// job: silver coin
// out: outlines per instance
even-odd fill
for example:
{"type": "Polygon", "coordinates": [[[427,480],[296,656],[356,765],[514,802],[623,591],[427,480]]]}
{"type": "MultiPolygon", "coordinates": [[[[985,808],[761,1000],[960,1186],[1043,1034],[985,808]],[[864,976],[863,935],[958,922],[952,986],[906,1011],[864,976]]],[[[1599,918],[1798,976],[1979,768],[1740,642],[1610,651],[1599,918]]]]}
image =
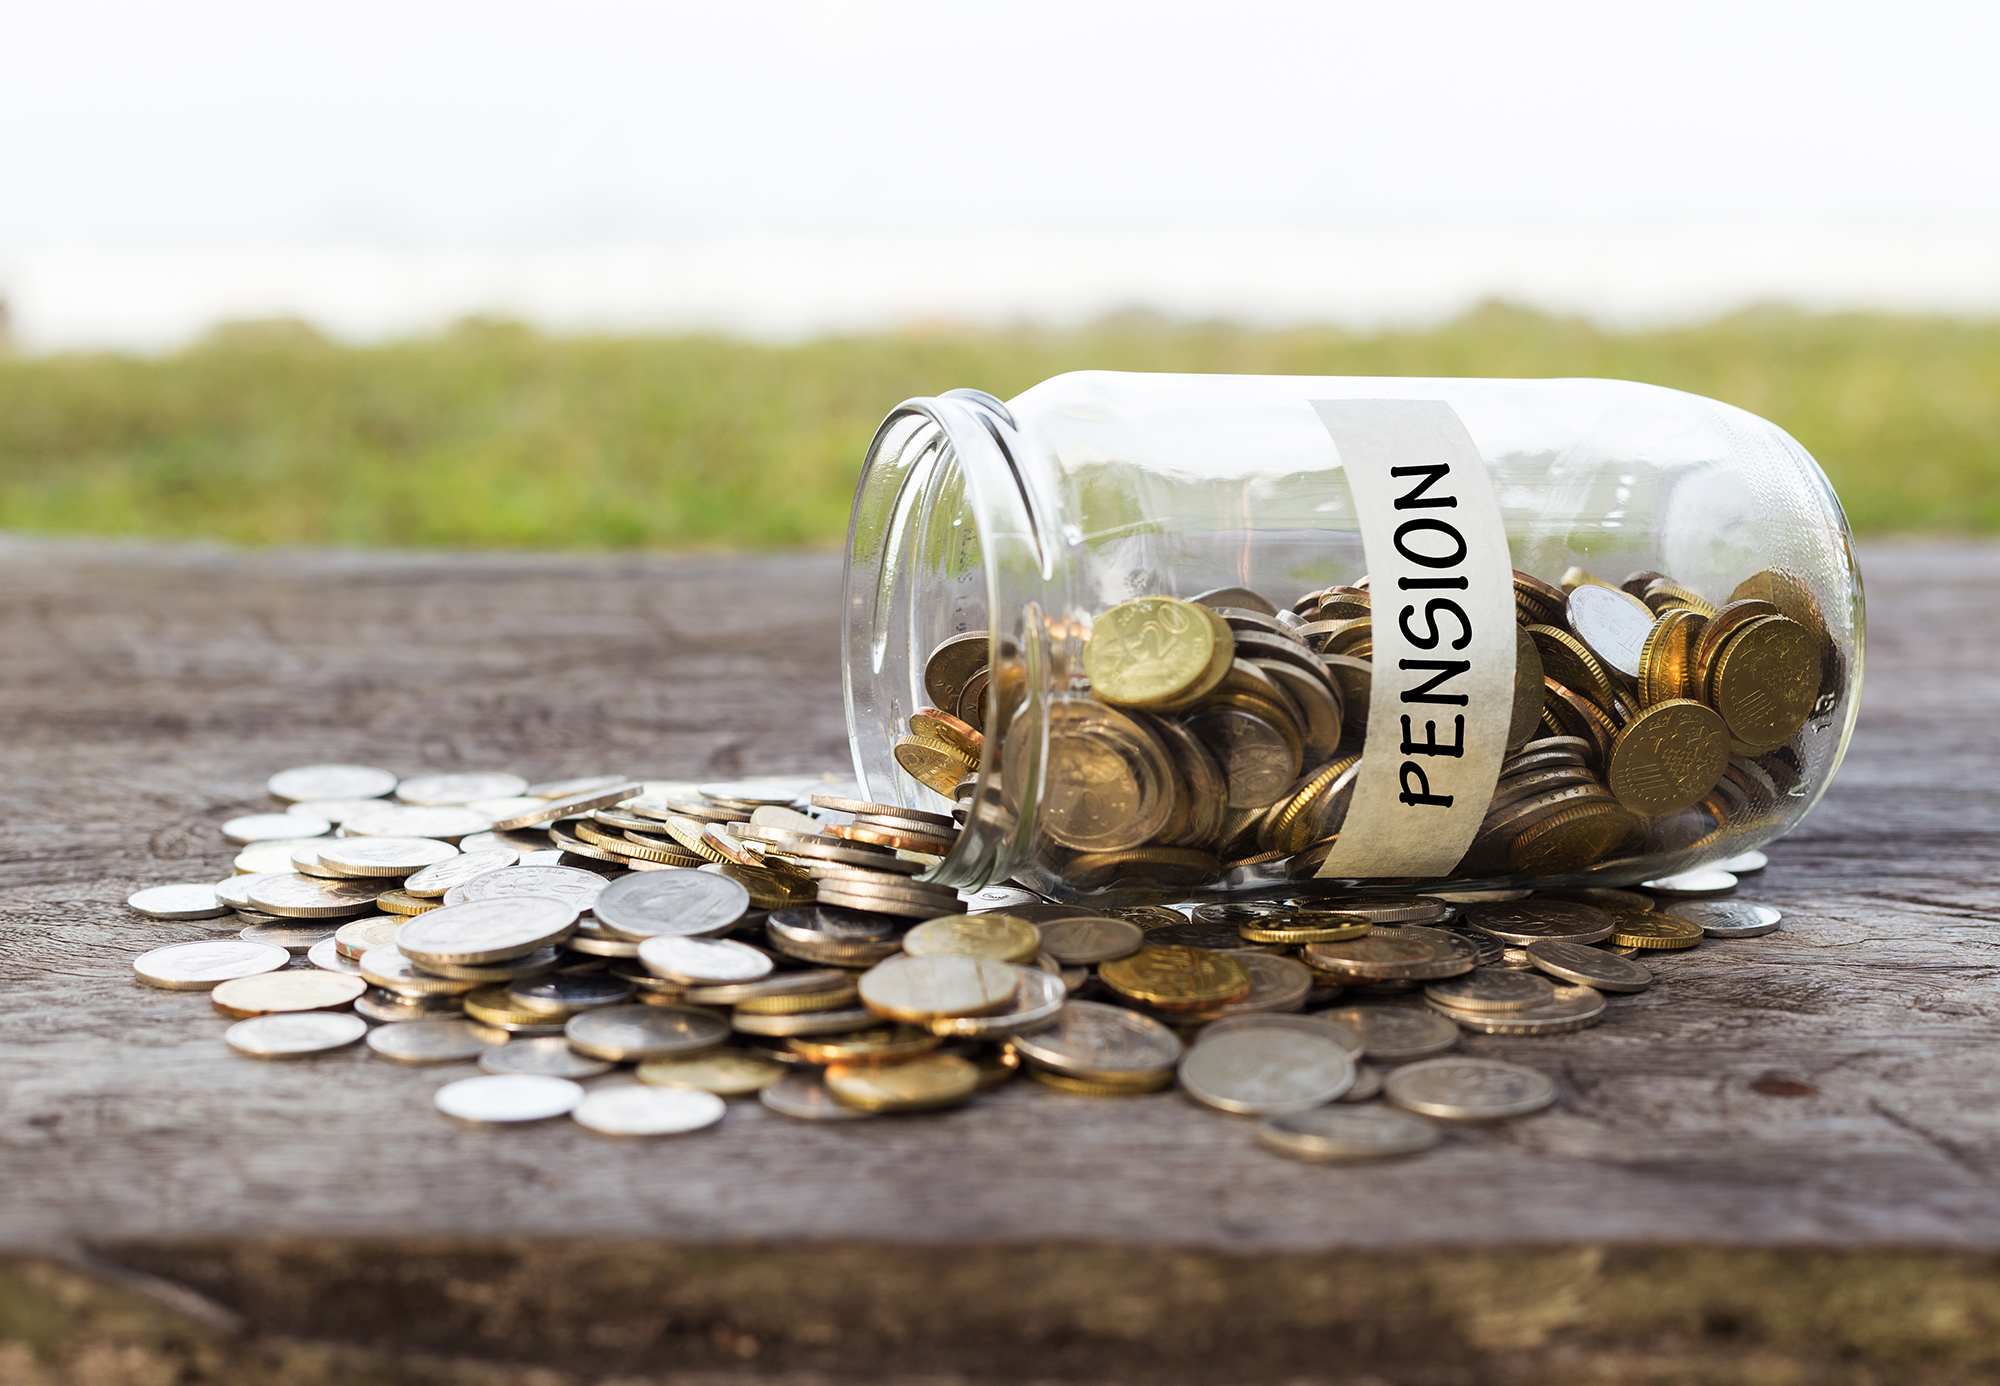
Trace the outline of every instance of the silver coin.
{"type": "Polygon", "coordinates": [[[1223,1016],[1295,1011],[1301,1008],[1315,984],[1311,970],[1295,959],[1250,949],[1225,950],[1251,975],[1251,989],[1248,995],[1218,1007],[1215,1014],[1223,1016]]]}
{"type": "Polygon", "coordinates": [[[1752,850],[1715,864],[1717,869],[1738,876],[1754,874],[1763,870],[1768,866],[1768,856],[1760,850],[1752,850]]]}
{"type": "Polygon", "coordinates": [[[1375,1066],[1365,1063],[1357,1065],[1355,1084],[1337,1100],[1343,1103],[1357,1103],[1369,1101],[1381,1094],[1384,1076],[1383,1071],[1375,1066]]]}
{"type": "Polygon", "coordinates": [[[354,1011],[369,1019],[386,1024],[407,1023],[430,1018],[463,1014],[462,999],[460,995],[441,995],[404,997],[378,987],[372,987],[353,1003],[354,1011]]]}
{"type": "Polygon", "coordinates": [[[1602,994],[1587,986],[1558,986],[1549,1001],[1528,1009],[1502,1012],[1477,1012],[1431,1004],[1462,1027],[1479,1033],[1508,1036],[1547,1035],[1577,1031],[1597,1023],[1605,1014],[1606,1004],[1602,994]]]}
{"type": "Polygon", "coordinates": [[[467,1019],[438,1017],[397,1025],[387,1025],[372,1030],[367,1037],[368,1048],[382,1057],[400,1063],[420,1065],[477,1059],[486,1050],[507,1041],[506,1033],[467,1019]]]}
{"type": "Polygon", "coordinates": [[[171,990],[206,990],[223,981],[275,971],[287,966],[292,958],[288,950],[268,944],[245,943],[239,939],[218,939],[169,945],[145,952],[132,963],[137,978],[148,985],[171,990]]]}
{"type": "Polygon", "coordinates": [[[957,1017],[941,1017],[926,1024],[935,1033],[970,1039],[994,1039],[1017,1035],[1040,1028],[1054,1021],[1065,1007],[1069,990],[1061,973],[1025,967],[1019,969],[1020,985],[1010,1006],[1001,1012],[988,1015],[957,1017]]]}
{"type": "Polygon", "coordinates": [[[754,981],[771,973],[774,966],[769,956],[756,948],[729,940],[661,935],[640,941],[638,956],[640,963],[656,976],[691,985],[711,986],[754,981]]]}
{"type": "Polygon", "coordinates": [[[319,819],[337,826],[358,815],[383,806],[383,801],[377,798],[347,798],[296,802],[288,806],[285,812],[309,819],[319,819]]]}
{"type": "Polygon", "coordinates": [[[1020,906],[1047,903],[1044,898],[1034,892],[1017,886],[1000,885],[986,887],[976,892],[961,895],[968,912],[1010,911],[1020,906]]]}
{"type": "Polygon", "coordinates": [[[274,877],[292,875],[292,871],[288,869],[281,872],[269,872],[234,875],[216,883],[213,890],[217,898],[238,911],[253,910],[248,893],[254,886],[274,877]]]}
{"type": "Polygon", "coordinates": [[[1435,1127],[1416,1116],[1387,1107],[1332,1107],[1270,1117],[1258,1125],[1257,1135],[1260,1142],[1291,1156],[1312,1160],[1335,1161],[1382,1159],[1418,1153],[1433,1147],[1440,1137],[1435,1127]]]}
{"type": "Polygon", "coordinates": [[[492,850],[511,850],[525,857],[531,853],[550,849],[550,841],[545,831],[535,829],[514,831],[491,831],[468,835],[457,843],[463,855],[492,850]]]}
{"type": "Polygon", "coordinates": [[[413,917],[397,933],[395,946],[420,964],[429,961],[466,964],[488,964],[521,957],[567,938],[574,930],[579,912],[575,901],[551,896],[510,894],[445,905],[413,917]]]}
{"type": "Polygon", "coordinates": [[[619,1003],[630,999],[636,989],[630,981],[604,973],[579,973],[561,972],[515,981],[508,986],[508,996],[523,1010],[566,1017],[580,1011],[619,1003]]]}
{"type": "Polygon", "coordinates": [[[581,1054],[572,1049],[565,1038],[557,1035],[543,1038],[512,1038],[484,1050],[478,1058],[479,1068],[490,1073],[525,1073],[573,1079],[594,1077],[611,1071],[614,1065],[608,1061],[581,1054]]]}
{"type": "Polygon", "coordinates": [[[149,917],[167,920],[186,920],[219,917],[234,907],[234,901],[226,901],[219,896],[216,886],[188,883],[157,886],[140,890],[127,897],[126,903],[129,908],[149,917]]]}
{"type": "Polygon", "coordinates": [[[348,837],[407,837],[430,838],[453,843],[468,835],[492,830],[493,822],[487,815],[459,806],[420,806],[390,803],[348,820],[342,827],[348,837]]]}
{"type": "Polygon", "coordinates": [[[775,974],[755,981],[689,989],[687,1000],[693,1005],[734,1005],[742,1001],[780,996],[801,995],[844,990],[849,984],[849,974],[838,969],[827,968],[775,974]]]}
{"type": "Polygon", "coordinates": [[[369,1028],[359,1015],[321,1011],[306,1011],[260,1016],[238,1022],[224,1032],[225,1043],[239,1052],[259,1057],[285,1057],[320,1052],[346,1046],[362,1038],[369,1028]]]}
{"type": "Polygon", "coordinates": [[[596,901],[609,883],[600,874],[572,867],[540,865],[526,866],[517,865],[485,873],[447,889],[443,898],[448,907],[477,901],[520,896],[554,897],[572,904],[578,912],[593,910],[596,901]]]}
{"type": "Polygon", "coordinates": [[[604,887],[593,908],[599,922],[610,931],[636,940],[663,935],[698,937],[722,933],[737,924],[751,907],[748,889],[730,878],[690,868],[677,868],[625,876],[604,887]]]}
{"type": "Polygon", "coordinates": [[[1134,1012],[1102,1003],[1075,1001],[1067,1003],[1051,1026],[1015,1037],[1013,1044],[1018,1053],[1057,1073],[1086,1078],[1107,1075],[1128,1079],[1142,1079],[1171,1070],[1184,1053],[1182,1044],[1165,1025],[1134,1012]]]}
{"type": "Polygon", "coordinates": [[[1101,916],[1065,918],[1041,926],[1043,949],[1060,962],[1069,965],[1091,964],[1123,957],[1137,951],[1146,941],[1146,933],[1136,925],[1125,920],[1101,916]]]}
{"type": "Polygon", "coordinates": [[[292,851],[309,843],[316,844],[323,840],[297,838],[257,843],[247,847],[234,858],[232,863],[233,871],[240,875],[266,874],[289,875],[296,871],[291,859],[292,851]]]}
{"type": "Polygon", "coordinates": [[[569,1019],[563,1031],[572,1046],[585,1054],[618,1062],[628,1062],[656,1056],[689,1053],[721,1045],[729,1039],[730,1023],[713,1013],[690,1008],[647,1005],[621,1005],[586,1011],[569,1019]]]}
{"type": "Polygon", "coordinates": [[[304,918],[338,918],[367,912],[373,908],[377,897],[387,888],[386,883],[355,880],[326,880],[294,873],[289,875],[276,875],[249,890],[252,907],[273,915],[304,918]]]}
{"type": "Polygon", "coordinates": [[[275,922],[251,924],[242,929],[238,936],[246,942],[276,945],[296,954],[307,953],[322,942],[332,945],[336,920],[296,920],[279,918],[275,922]]]}
{"type": "MultiPolygon", "coordinates": [[[[523,866],[558,866],[567,864],[564,859],[568,854],[558,849],[549,849],[523,853],[517,864],[523,866]]],[[[634,865],[640,864],[634,861],[634,865]]]]}
{"type": "Polygon", "coordinates": [[[462,847],[469,839],[462,840],[460,853],[426,866],[410,875],[401,888],[406,892],[419,898],[440,898],[455,886],[468,883],[480,876],[515,865],[521,854],[510,848],[495,848],[466,852],[462,847]]]}
{"type": "Polygon", "coordinates": [[[720,1123],[727,1106],[722,1098],[712,1093],[690,1088],[640,1086],[635,1084],[601,1088],[591,1091],[570,1114],[579,1125],[601,1134],[617,1136],[654,1136],[684,1134],[720,1123]]]}
{"type": "Polygon", "coordinates": [[[1202,1036],[1179,1063],[1180,1084],[1194,1099],[1219,1110],[1248,1115],[1267,1115],[1308,1110],[1336,1100],[1354,1083],[1355,1063],[1349,1052],[1333,1040],[1297,1030],[1249,1029],[1202,1036]]]}
{"type": "Polygon", "coordinates": [[[311,946],[307,953],[307,960],[313,966],[323,970],[352,975],[360,975],[359,963],[341,953],[335,939],[330,936],[311,946]]]}
{"type": "Polygon", "coordinates": [[[425,970],[447,978],[484,983],[512,982],[524,978],[539,976],[554,970],[566,961],[566,949],[560,945],[553,945],[513,959],[487,964],[465,964],[441,962],[434,959],[426,964],[425,970]]]}
{"type": "Polygon", "coordinates": [[[323,819],[314,819],[288,813],[269,813],[244,816],[228,820],[221,827],[222,834],[232,842],[243,845],[265,841],[315,837],[331,831],[333,824],[323,819]]]}
{"type": "Polygon", "coordinates": [[[1625,993],[1641,991],[1652,984],[1654,977],[1650,969],[1632,959],[1617,957],[1599,948],[1543,939],[1525,949],[1528,960],[1543,971],[1566,982],[1593,987],[1598,990],[1625,993]]]}
{"type": "Polygon", "coordinates": [[[637,794],[641,787],[637,782],[627,782],[607,789],[590,791],[557,799],[543,800],[538,807],[528,808],[495,820],[492,827],[499,831],[508,831],[548,824],[562,818],[621,803],[637,794]]]}
{"type": "Polygon", "coordinates": [[[1426,997],[1458,1010],[1497,1011],[1523,1010],[1546,1002],[1554,996],[1555,987],[1547,978],[1535,972],[1500,968],[1489,968],[1474,971],[1458,977],[1429,983],[1424,988],[1426,997]]]}
{"type": "Polygon", "coordinates": [[[862,1108],[846,1106],[837,1101],[815,1073],[790,1072],[776,1082],[760,1090],[758,1095],[760,1103],[773,1112],[796,1119],[814,1121],[846,1121],[872,1118],[877,1114],[862,1108]]]}
{"type": "Polygon", "coordinates": [[[348,877],[403,877],[460,855],[456,847],[434,839],[410,837],[378,837],[335,839],[317,850],[319,861],[331,874],[348,877]]]}
{"type": "Polygon", "coordinates": [[[322,764],[288,769],[272,775],[267,782],[267,791],[275,798],[290,801],[355,799],[373,799],[390,793],[396,788],[397,778],[392,772],[374,767],[346,764],[322,764]]]}
{"type": "Polygon", "coordinates": [[[434,1096],[434,1106],[446,1115],[464,1121],[484,1123],[514,1123],[549,1119],[570,1113],[584,1098],[584,1089],[567,1079],[537,1074],[509,1073],[462,1079],[440,1088],[434,1096]]]}
{"type": "Polygon", "coordinates": [[[345,879],[347,874],[322,866],[318,852],[322,846],[331,845],[331,839],[319,839],[293,846],[290,859],[292,868],[296,873],[323,879],[345,879]]]}
{"type": "Polygon", "coordinates": [[[1448,1120],[1483,1121],[1522,1115],[1549,1106],[1556,1098],[1556,1087],[1547,1076],[1531,1068],[1495,1060],[1453,1056],[1410,1064],[1391,1073],[1384,1086],[1390,1102],[1421,1115],[1448,1120]]]}
{"type": "Polygon", "coordinates": [[[1781,912],[1772,906],[1747,901],[1729,900],[1682,900],[1664,908],[1662,912],[1701,926],[1707,936],[1722,938],[1746,938],[1767,935],[1777,930],[1783,917],[1781,912]]]}
{"type": "Polygon", "coordinates": [[[1582,944],[1595,943],[1611,936],[1615,922],[1611,913],[1593,906],[1565,901],[1532,900],[1474,905],[1463,910],[1462,922],[1522,948],[1540,939],[1551,938],[1582,944]]]}
{"type": "Polygon", "coordinates": [[[1318,1017],[1348,1026],[1361,1036],[1363,1054],[1368,1058],[1391,1063],[1420,1059],[1443,1052],[1457,1044],[1461,1034],[1455,1023],[1431,1011],[1391,1005],[1345,1007],[1316,1013],[1318,1017]]]}
{"type": "Polygon", "coordinates": [[[362,976],[373,985],[401,997],[423,997],[461,994],[477,988],[477,982],[446,978],[424,971],[395,945],[391,944],[369,949],[356,962],[362,976]]]}
{"type": "Polygon", "coordinates": [[[580,931],[565,941],[565,945],[570,951],[595,957],[619,959],[636,959],[639,945],[631,940],[593,936],[580,931]]]}
{"type": "Polygon", "coordinates": [[[737,1011],[730,1017],[732,1029],[742,1033],[770,1037],[787,1037],[850,1033],[878,1027],[883,1022],[866,1008],[844,1008],[788,1014],[760,1014],[737,1011]]]}
{"type": "Polygon", "coordinates": [[[1361,1031],[1354,1026],[1329,1018],[1327,1014],[1303,1015],[1284,1013],[1252,1013],[1225,1017],[1204,1026],[1198,1039],[1205,1040],[1234,1032],[1257,1029],[1289,1030],[1321,1037],[1339,1045],[1357,1060],[1365,1050],[1361,1031]]]}
{"type": "Polygon", "coordinates": [[[1655,617],[1642,601],[1622,591],[1587,582],[1572,590],[1567,601],[1567,617],[1572,630],[1601,662],[1626,678],[1635,680],[1639,677],[1640,654],[1653,629],[1655,617]]]}
{"type": "Polygon", "coordinates": [[[1737,877],[1728,871],[1712,868],[1704,868],[1643,882],[1640,888],[1651,893],[1676,897],[1698,898],[1725,895],[1735,890],[1738,883],[1737,877]]]}
{"type": "Polygon", "coordinates": [[[396,786],[395,797],[403,803],[422,806],[461,806],[476,800],[519,796],[527,787],[527,782],[519,776],[505,773],[453,773],[415,776],[402,781],[396,786]]]}

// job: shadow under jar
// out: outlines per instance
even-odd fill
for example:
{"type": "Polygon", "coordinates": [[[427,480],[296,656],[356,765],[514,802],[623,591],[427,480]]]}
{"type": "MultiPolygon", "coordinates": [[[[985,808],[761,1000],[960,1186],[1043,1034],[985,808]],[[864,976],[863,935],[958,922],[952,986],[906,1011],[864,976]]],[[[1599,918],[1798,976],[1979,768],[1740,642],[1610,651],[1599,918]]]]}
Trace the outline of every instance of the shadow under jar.
{"type": "Polygon", "coordinates": [[[1006,403],[971,389],[901,404],[877,431],[856,492],[846,573],[845,694],[857,772],[871,799],[957,816],[963,831],[928,878],[969,888],[1008,878],[1059,899],[1270,890],[1332,892],[1423,883],[1554,888],[1627,884],[1717,862],[1781,836],[1811,808],[1836,772],[1854,722],[1862,669],[1864,600],[1845,516],[1821,469],[1783,430],[1738,408],[1668,389],[1621,381],[1267,377],[1080,372],[1054,377],[1006,403]]]}

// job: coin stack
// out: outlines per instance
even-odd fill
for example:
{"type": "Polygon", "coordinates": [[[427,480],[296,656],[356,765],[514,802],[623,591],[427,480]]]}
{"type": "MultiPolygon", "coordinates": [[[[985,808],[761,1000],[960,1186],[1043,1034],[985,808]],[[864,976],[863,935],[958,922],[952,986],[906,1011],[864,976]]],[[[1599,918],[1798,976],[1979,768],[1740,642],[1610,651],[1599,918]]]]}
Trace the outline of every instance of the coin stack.
{"type": "Polygon", "coordinates": [[[1518,1064],[1446,1055],[1464,1033],[1554,1036],[1601,1021],[1610,995],[1650,985],[1644,963],[1712,937],[1750,937],[1777,928],[1777,911],[1728,899],[1670,901],[1611,889],[1533,898],[1523,890],[1121,907],[1112,913],[1050,902],[1012,885],[961,897],[914,879],[952,847],[948,818],[822,792],[809,778],[666,786],[612,777],[534,786],[497,776],[397,778],[367,767],[329,766],[282,772],[270,784],[292,809],[229,820],[223,831],[245,845],[236,875],[221,884],[156,886],[130,897],[133,909],[163,920],[228,919],[237,936],[166,945],[134,962],[140,980],[169,989],[208,991],[237,1051],[288,1058],[356,1044],[405,1065],[476,1061],[483,1074],[441,1087],[436,1106],[457,1121],[516,1122],[566,1115],[595,1130],[622,1135],[689,1132],[722,1120],[725,1098],[756,1096],[773,1112],[814,1121],[953,1107],[1024,1072],[1043,1088],[1078,1097],[1131,1098],[1175,1086],[1211,1109],[1265,1118],[1258,1137],[1275,1149],[1314,1160],[1412,1154],[1437,1140],[1437,1121],[1521,1115],[1554,1099],[1547,1078],[1518,1064]],[[264,871],[280,851],[294,871],[264,871]]]}
{"type": "MultiPolygon", "coordinates": [[[[1372,599],[1366,581],[1308,592],[1285,609],[1246,588],[1221,589],[1186,600],[1150,595],[1102,611],[1082,641],[1081,672],[1050,705],[1033,866],[1071,891],[1126,885],[1162,890],[1199,886],[1246,867],[1302,881],[1315,875],[1340,835],[1365,749],[1372,652],[1372,599]]],[[[1547,879],[1622,860],[1704,850],[1770,823],[1801,779],[1797,738],[1814,708],[1838,683],[1836,651],[1804,581],[1776,569],[1746,579],[1720,608],[1660,573],[1638,572],[1616,587],[1574,568],[1556,585],[1516,572],[1516,695],[1506,757],[1487,817],[1453,879],[1547,879]]],[[[935,705],[913,714],[894,756],[911,778],[953,802],[959,823],[974,812],[982,762],[993,798],[978,809],[1004,824],[1021,809],[1028,771],[1043,763],[1039,723],[1013,714],[1023,705],[1026,678],[1008,646],[990,669],[987,632],[964,632],[940,644],[925,662],[924,689],[935,705]]]]}

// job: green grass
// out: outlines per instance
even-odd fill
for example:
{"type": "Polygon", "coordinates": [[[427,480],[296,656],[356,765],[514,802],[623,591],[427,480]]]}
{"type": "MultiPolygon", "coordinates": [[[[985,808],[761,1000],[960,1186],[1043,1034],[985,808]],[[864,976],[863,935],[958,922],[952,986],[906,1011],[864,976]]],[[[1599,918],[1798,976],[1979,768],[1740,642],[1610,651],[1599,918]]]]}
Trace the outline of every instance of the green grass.
{"type": "Polygon", "coordinates": [[[994,330],[888,333],[773,347],[711,336],[550,338],[510,324],[470,323],[435,337],[370,347],[336,346],[297,326],[236,327],[170,356],[0,357],[0,529],[221,540],[250,544],[593,548],[839,544],[860,459],[878,419],[898,400],[969,384],[1005,398],[1057,372],[1084,367],[1262,373],[1621,377],[1669,385],[1732,402],[1782,424],[1822,462],[1860,531],[2000,531],[2000,321],[1754,310],[1692,328],[1626,334],[1496,305],[1431,330],[1365,333],[1319,328],[1273,331],[1122,316],[1072,331],[994,330]]]}

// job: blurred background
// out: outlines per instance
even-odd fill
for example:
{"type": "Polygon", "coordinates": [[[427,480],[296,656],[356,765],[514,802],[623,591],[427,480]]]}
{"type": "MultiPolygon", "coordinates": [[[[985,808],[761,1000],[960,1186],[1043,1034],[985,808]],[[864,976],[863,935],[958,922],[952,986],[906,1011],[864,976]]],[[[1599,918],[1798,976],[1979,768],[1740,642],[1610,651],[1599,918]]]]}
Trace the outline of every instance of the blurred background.
{"type": "Polygon", "coordinates": [[[1774,418],[1819,457],[1864,532],[1994,530],[2000,507],[2000,8],[1974,4],[1463,4],[883,3],[718,5],[350,0],[339,7],[81,0],[12,11],[0,64],[0,529],[297,544],[550,547],[837,545],[867,437],[900,398],[971,385],[1005,396],[1066,368],[1624,377],[1695,390],[1774,418]]]}

